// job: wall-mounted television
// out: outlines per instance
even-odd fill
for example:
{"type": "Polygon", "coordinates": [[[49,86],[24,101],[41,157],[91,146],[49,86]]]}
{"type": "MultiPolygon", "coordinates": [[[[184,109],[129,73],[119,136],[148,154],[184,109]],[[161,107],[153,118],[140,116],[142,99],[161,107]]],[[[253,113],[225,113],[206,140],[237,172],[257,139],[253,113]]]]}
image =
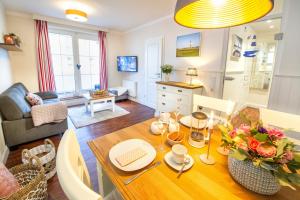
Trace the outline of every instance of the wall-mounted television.
{"type": "Polygon", "coordinates": [[[117,63],[118,71],[123,72],[137,72],[138,70],[138,60],[137,56],[118,56],[117,59],[117,63]]]}

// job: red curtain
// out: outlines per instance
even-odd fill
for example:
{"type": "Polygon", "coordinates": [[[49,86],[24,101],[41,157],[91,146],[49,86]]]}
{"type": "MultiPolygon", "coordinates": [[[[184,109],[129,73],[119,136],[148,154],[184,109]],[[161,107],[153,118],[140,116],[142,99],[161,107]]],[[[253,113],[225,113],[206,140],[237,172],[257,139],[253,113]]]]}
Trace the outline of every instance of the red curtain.
{"type": "Polygon", "coordinates": [[[106,32],[101,31],[100,30],[98,34],[99,46],[99,58],[100,76],[100,83],[101,89],[107,89],[108,87],[108,74],[106,58],[106,32]]]}
{"type": "Polygon", "coordinates": [[[52,64],[52,60],[51,56],[49,40],[48,33],[48,25],[46,21],[37,20],[35,21],[36,33],[37,57],[38,71],[39,89],[41,92],[50,91],[55,91],[55,82],[52,64]]]}

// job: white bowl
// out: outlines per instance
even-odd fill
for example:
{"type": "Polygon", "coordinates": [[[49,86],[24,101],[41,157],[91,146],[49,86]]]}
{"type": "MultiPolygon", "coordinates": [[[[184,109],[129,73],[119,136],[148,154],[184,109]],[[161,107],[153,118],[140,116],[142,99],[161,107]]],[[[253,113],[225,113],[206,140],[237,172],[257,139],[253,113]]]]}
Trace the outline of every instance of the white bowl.
{"type": "Polygon", "coordinates": [[[155,121],[151,123],[151,127],[150,128],[152,133],[156,135],[160,135],[161,133],[158,126],[161,124],[157,121],[155,121]]]}

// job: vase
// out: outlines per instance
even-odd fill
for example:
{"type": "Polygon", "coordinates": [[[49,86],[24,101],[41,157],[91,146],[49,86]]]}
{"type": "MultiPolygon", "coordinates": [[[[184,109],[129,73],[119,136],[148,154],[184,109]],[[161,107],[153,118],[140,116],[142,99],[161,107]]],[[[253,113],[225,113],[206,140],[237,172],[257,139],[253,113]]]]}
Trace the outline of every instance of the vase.
{"type": "Polygon", "coordinates": [[[164,73],[164,81],[166,82],[170,81],[170,74],[168,73],[164,73]]]}
{"type": "Polygon", "coordinates": [[[254,192],[265,195],[272,195],[276,193],[280,190],[281,187],[276,177],[269,171],[263,168],[252,165],[254,164],[250,161],[241,161],[236,159],[229,156],[228,159],[228,163],[229,171],[232,177],[240,184],[246,188],[254,192]]]}

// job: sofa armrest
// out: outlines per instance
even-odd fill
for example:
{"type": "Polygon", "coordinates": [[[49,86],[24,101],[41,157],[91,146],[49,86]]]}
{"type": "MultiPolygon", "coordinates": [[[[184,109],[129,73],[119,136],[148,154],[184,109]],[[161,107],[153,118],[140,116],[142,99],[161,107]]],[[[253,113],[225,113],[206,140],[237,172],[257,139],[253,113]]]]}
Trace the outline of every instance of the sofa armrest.
{"type": "Polygon", "coordinates": [[[40,96],[43,100],[50,99],[58,98],[58,97],[57,93],[53,92],[39,92],[35,93],[36,95],[40,96]]]}

